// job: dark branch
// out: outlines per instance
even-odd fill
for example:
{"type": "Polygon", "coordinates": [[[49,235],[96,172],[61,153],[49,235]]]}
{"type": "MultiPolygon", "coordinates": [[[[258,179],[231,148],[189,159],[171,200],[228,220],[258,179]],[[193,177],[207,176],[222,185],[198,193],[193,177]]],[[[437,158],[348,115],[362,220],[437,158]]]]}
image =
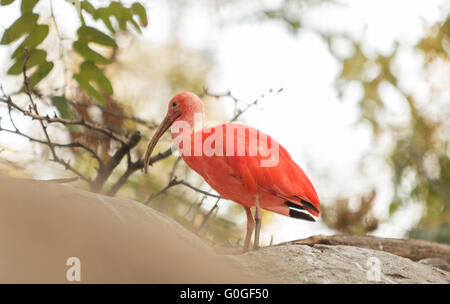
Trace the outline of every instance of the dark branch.
{"type": "MultiPolygon", "coordinates": [[[[100,166],[103,166],[103,163],[101,159],[96,152],[86,145],[81,143],[81,142],[76,141],[74,142],[64,144],[60,143],[53,143],[51,144],[55,147],[64,148],[81,148],[85,150],[91,154],[98,162],[100,166]]],[[[25,138],[26,138],[31,141],[34,142],[47,145],[47,141],[34,138],[22,132],[16,127],[14,125],[13,120],[11,120],[15,129],[16,130],[12,130],[1,128],[0,126],[0,131],[4,131],[9,133],[16,134],[25,138]]]]}
{"type": "Polygon", "coordinates": [[[193,186],[181,179],[179,180],[176,176],[172,179],[171,179],[167,186],[166,185],[163,189],[156,193],[150,195],[145,202],[145,204],[147,204],[153,199],[165,192],[170,188],[177,185],[183,185],[195,191],[211,197],[214,197],[219,199],[223,198],[221,196],[210,193],[193,186]]]}
{"type": "Polygon", "coordinates": [[[215,205],[213,206],[205,216],[204,219],[201,224],[198,228],[197,231],[199,232],[205,227],[209,220],[210,220],[211,216],[216,209],[218,209],[218,204],[221,198],[219,197],[216,201],[215,205]]]}
{"type": "MultiPolygon", "coordinates": [[[[64,125],[78,125],[97,132],[102,133],[107,136],[121,143],[126,143],[126,139],[124,139],[119,135],[101,126],[85,121],[84,119],[74,120],[65,119],[57,117],[42,116],[38,114],[34,101],[32,103],[32,109],[36,108],[33,112],[29,110],[25,110],[23,109],[13,102],[11,98],[8,96],[0,98],[0,101],[10,106],[14,109],[20,112],[24,115],[29,117],[33,120],[38,120],[42,126],[43,122],[52,123],[60,123],[64,125]]],[[[29,92],[27,94],[30,100],[33,100],[32,94],[29,92]]]]}
{"type": "Polygon", "coordinates": [[[112,109],[109,109],[100,105],[96,104],[85,103],[77,102],[70,101],[70,102],[73,106],[82,107],[88,107],[93,106],[99,109],[103,112],[116,117],[125,119],[133,121],[150,129],[154,129],[158,126],[156,123],[144,120],[133,115],[128,115],[112,109]]]}
{"type": "MultiPolygon", "coordinates": [[[[86,177],[80,172],[70,165],[70,162],[64,160],[58,157],[56,153],[55,147],[51,140],[47,130],[47,126],[44,124],[44,120],[39,120],[42,129],[46,139],[45,143],[49,148],[53,157],[52,161],[56,162],[64,166],[66,170],[68,170],[74,173],[81,178],[90,184],[91,183],[90,179],[86,177]]],[[[25,60],[23,67],[23,79],[25,90],[25,92],[29,99],[30,103],[30,111],[24,111],[29,113],[28,116],[41,117],[38,110],[37,105],[34,101],[32,95],[30,88],[29,79],[26,74],[27,70],[27,66],[29,58],[29,53],[28,48],[25,48],[26,55],[25,60]]],[[[11,98],[6,98],[8,105],[9,112],[13,106],[13,108],[20,109],[17,105],[13,104],[11,98]]],[[[18,130],[12,119],[11,113],[10,115],[13,125],[17,132],[18,130]]]]}
{"type": "Polygon", "coordinates": [[[139,130],[132,135],[127,143],[123,143],[106,164],[101,168],[99,168],[97,177],[93,183],[91,190],[95,192],[100,192],[105,182],[109,177],[113,171],[118,165],[120,163],[124,156],[128,154],[130,150],[134,148],[138,144],[142,137],[139,130]]]}
{"type": "MultiPolygon", "coordinates": [[[[31,104],[31,107],[35,114],[33,115],[38,116],[39,116],[39,114],[36,103],[34,101],[31,92],[29,84],[29,79],[26,74],[27,70],[27,66],[29,59],[29,53],[28,48],[25,48],[26,55],[25,57],[25,61],[23,67],[23,80],[25,88],[25,91],[28,97],[31,104]]],[[[50,149],[52,154],[55,161],[59,160],[56,154],[54,147],[50,138],[47,131],[47,127],[41,119],[40,121],[39,121],[45,136],[47,140],[47,144],[50,149]]]]}
{"type": "MultiPolygon", "coordinates": [[[[130,176],[135,172],[143,168],[144,161],[141,159],[137,160],[139,161],[133,162],[129,161],[128,166],[125,172],[107,193],[107,195],[114,196],[117,192],[127,181],[130,176]]],[[[150,164],[156,163],[157,162],[170,156],[172,153],[171,149],[169,149],[164,152],[158,154],[150,159],[150,164]]]]}

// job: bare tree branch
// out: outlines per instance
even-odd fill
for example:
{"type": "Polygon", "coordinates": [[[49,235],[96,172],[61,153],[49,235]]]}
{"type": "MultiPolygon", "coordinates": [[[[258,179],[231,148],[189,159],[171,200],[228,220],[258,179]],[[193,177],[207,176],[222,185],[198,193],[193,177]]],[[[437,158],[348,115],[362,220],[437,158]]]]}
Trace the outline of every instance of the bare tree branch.
{"type": "Polygon", "coordinates": [[[153,199],[165,192],[170,188],[177,185],[183,185],[195,191],[211,197],[214,197],[219,199],[223,198],[221,196],[210,193],[193,186],[185,181],[181,179],[179,180],[176,176],[172,179],[171,179],[167,186],[166,185],[163,189],[156,193],[150,195],[145,202],[146,205],[153,199]]]}
{"type": "MultiPolygon", "coordinates": [[[[31,107],[37,117],[39,114],[36,103],[35,103],[31,94],[30,86],[29,84],[29,80],[26,73],[27,71],[27,66],[29,59],[29,53],[28,48],[25,48],[25,52],[26,54],[22,72],[23,72],[23,80],[25,88],[25,91],[28,97],[31,104],[31,107]]],[[[50,149],[52,154],[55,161],[58,161],[58,158],[54,149],[54,147],[51,141],[47,131],[47,127],[41,119],[40,121],[39,121],[45,136],[47,140],[47,143],[50,149]]]]}
{"type": "MultiPolygon", "coordinates": [[[[64,125],[77,125],[102,133],[115,140],[123,144],[126,143],[126,139],[122,138],[122,136],[115,134],[110,130],[92,123],[88,122],[83,119],[76,120],[72,120],[60,118],[56,116],[54,117],[49,117],[48,115],[44,116],[34,113],[29,110],[25,110],[20,107],[12,101],[9,95],[8,97],[4,97],[0,98],[0,101],[9,105],[14,109],[20,112],[24,115],[29,117],[34,120],[38,120],[42,125],[44,121],[48,123],[60,123],[64,125]]],[[[31,92],[28,95],[31,101],[33,100],[31,92]]]]}
{"type": "MultiPolygon", "coordinates": [[[[129,159],[127,169],[119,179],[112,187],[107,193],[107,195],[114,196],[117,192],[127,181],[130,176],[135,172],[143,168],[144,164],[143,158],[139,158],[137,161],[133,162],[131,160],[131,156],[129,156],[129,159]]],[[[159,153],[150,159],[149,164],[151,165],[172,155],[172,151],[170,148],[165,151],[161,153],[159,153]]]]}
{"type": "MultiPolygon", "coordinates": [[[[57,143],[51,142],[52,147],[67,148],[82,148],[91,154],[99,163],[98,174],[94,182],[76,170],[67,162],[58,157],[56,153],[52,155],[54,159],[52,160],[60,163],[67,169],[75,173],[82,179],[90,184],[92,190],[97,192],[100,191],[104,183],[108,178],[126,154],[131,159],[130,152],[140,141],[141,136],[139,132],[135,132],[127,141],[120,139],[121,145],[120,147],[106,165],[95,151],[87,145],[77,141],[69,143],[57,143]]],[[[0,101],[7,105],[9,117],[14,130],[2,128],[0,125],[0,130],[18,135],[26,138],[33,142],[49,145],[48,141],[35,138],[20,131],[15,123],[11,113],[13,109],[26,116],[38,120],[42,123],[46,122],[51,123],[57,122],[73,124],[79,124],[93,130],[109,136],[113,133],[99,126],[95,126],[83,121],[70,121],[61,119],[57,117],[53,118],[45,117],[23,109],[12,101],[11,97],[6,95],[0,97],[0,101]]],[[[129,161],[127,169],[125,172],[108,192],[109,195],[114,195],[126,182],[131,174],[143,167],[143,160],[139,159],[134,162],[129,161]]],[[[161,160],[166,158],[172,154],[171,148],[158,154],[150,159],[150,164],[153,164],[161,160]]]]}
{"type": "Polygon", "coordinates": [[[146,205],[147,205],[151,202],[150,201],[164,193],[170,188],[173,186],[178,185],[179,183],[176,179],[176,177],[169,182],[167,186],[166,186],[161,190],[156,193],[151,194],[144,203],[146,205]]]}
{"type": "Polygon", "coordinates": [[[175,172],[181,160],[181,156],[178,156],[176,160],[173,165],[171,172],[170,170],[169,179],[171,180],[175,176],[175,172]]]}
{"type": "Polygon", "coordinates": [[[135,162],[133,162],[129,164],[125,172],[123,173],[119,179],[111,188],[107,193],[107,195],[112,196],[114,196],[121,187],[127,182],[129,178],[132,174],[140,169],[139,161],[135,162]]]}
{"type": "Polygon", "coordinates": [[[203,221],[199,227],[198,227],[197,231],[199,232],[205,227],[209,220],[210,220],[211,216],[216,209],[218,209],[218,204],[221,198],[220,196],[216,201],[214,205],[205,216],[203,221]]]}
{"type": "MultiPolygon", "coordinates": [[[[180,180],[178,184],[181,184],[195,191],[211,197],[218,198],[222,198],[221,196],[210,193],[206,191],[204,191],[198,188],[191,185],[183,180],[180,180]]],[[[176,177],[175,178],[176,180],[176,177]]]]}
{"type": "MultiPolygon", "coordinates": [[[[54,145],[51,140],[47,130],[47,126],[44,124],[44,120],[39,120],[41,127],[46,138],[46,142],[45,143],[49,148],[53,157],[52,161],[59,163],[65,167],[65,169],[71,171],[84,180],[90,184],[91,183],[90,179],[86,177],[81,173],[70,165],[70,163],[58,157],[55,150],[54,145]]],[[[27,48],[25,48],[26,54],[22,72],[23,74],[23,79],[25,90],[25,92],[29,99],[30,103],[30,110],[26,112],[33,116],[40,117],[37,106],[33,99],[30,88],[29,79],[26,73],[27,69],[27,65],[29,58],[29,53],[27,48]]],[[[18,109],[19,107],[12,102],[11,98],[5,98],[8,104],[8,108],[10,111],[12,107],[18,109]]],[[[16,131],[18,130],[12,119],[12,123],[16,131]]],[[[12,118],[11,112],[9,113],[11,120],[12,118]]]]}
{"type": "MultiPolygon", "coordinates": [[[[205,96],[213,97],[218,99],[223,98],[231,98],[234,102],[235,104],[234,115],[230,121],[230,122],[234,122],[243,114],[252,107],[257,105],[259,101],[259,98],[254,100],[252,103],[247,104],[245,108],[243,109],[239,109],[238,106],[239,102],[240,104],[240,100],[238,99],[229,91],[226,93],[222,94],[212,93],[206,88],[205,88],[203,93],[202,93],[198,96],[201,98],[205,96]]],[[[279,94],[283,89],[281,88],[275,91],[274,91],[270,88],[269,93],[279,94]]],[[[261,99],[265,97],[265,95],[261,95],[261,99]]]]}
{"type": "Polygon", "coordinates": [[[234,115],[236,116],[238,113],[238,104],[240,101],[233,95],[232,94],[230,90],[227,91],[227,93],[221,94],[213,93],[209,92],[209,89],[205,87],[203,93],[199,94],[199,97],[202,98],[205,96],[207,96],[212,97],[217,99],[226,98],[231,98],[234,102],[234,115]]]}
{"type": "Polygon", "coordinates": [[[98,104],[94,104],[78,102],[70,101],[68,102],[74,106],[83,107],[95,107],[101,110],[101,111],[110,115],[129,120],[146,127],[149,129],[154,129],[158,127],[158,126],[159,125],[154,122],[144,120],[133,115],[128,115],[112,109],[109,109],[105,107],[98,104]]]}
{"type": "MultiPolygon", "coordinates": [[[[54,147],[67,148],[81,148],[85,150],[91,154],[98,162],[100,166],[104,166],[103,162],[96,152],[86,145],[81,143],[81,142],[76,141],[74,142],[64,144],[60,143],[52,143],[54,147]]],[[[16,134],[25,138],[26,138],[31,141],[34,142],[47,145],[48,144],[45,140],[41,140],[36,138],[34,138],[26,134],[21,132],[20,130],[15,127],[15,130],[11,130],[3,128],[0,127],[0,131],[4,131],[9,133],[16,134]]],[[[12,119],[11,122],[14,124],[12,119]]]]}
{"type": "Polygon", "coordinates": [[[137,145],[141,139],[141,135],[139,130],[132,135],[127,143],[123,143],[121,146],[104,166],[98,170],[98,174],[92,185],[92,191],[96,192],[100,192],[105,182],[109,177],[113,171],[117,166],[125,155],[127,155],[131,149],[137,145]]]}

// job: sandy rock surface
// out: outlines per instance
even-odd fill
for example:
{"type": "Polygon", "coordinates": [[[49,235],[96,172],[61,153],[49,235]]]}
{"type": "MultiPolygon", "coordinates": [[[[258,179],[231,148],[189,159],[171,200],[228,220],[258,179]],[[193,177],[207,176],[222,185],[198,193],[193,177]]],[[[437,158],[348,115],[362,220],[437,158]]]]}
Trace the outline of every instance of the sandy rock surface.
{"type": "Polygon", "coordinates": [[[269,278],[272,283],[411,283],[450,283],[450,273],[440,269],[412,261],[408,259],[385,252],[356,247],[337,245],[339,246],[317,245],[312,247],[304,245],[289,245],[262,249],[258,251],[246,253],[238,258],[242,266],[262,280],[269,278]]]}
{"type": "Polygon", "coordinates": [[[293,245],[272,247],[240,255],[218,255],[196,236],[168,217],[135,201],[109,197],[80,190],[70,186],[44,181],[0,177],[0,283],[68,283],[67,273],[71,265],[67,265],[68,258],[77,257],[81,264],[81,283],[255,283],[259,282],[278,283],[369,283],[367,275],[369,257],[379,259],[381,268],[380,283],[450,283],[450,273],[427,264],[417,262],[384,252],[349,246],[335,246],[319,245],[313,246],[293,245]]]}

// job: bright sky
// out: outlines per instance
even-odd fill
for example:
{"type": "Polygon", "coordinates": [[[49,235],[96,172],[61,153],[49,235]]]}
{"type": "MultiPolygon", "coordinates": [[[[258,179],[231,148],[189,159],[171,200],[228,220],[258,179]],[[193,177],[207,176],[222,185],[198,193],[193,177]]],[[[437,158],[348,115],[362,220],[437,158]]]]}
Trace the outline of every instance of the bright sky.
{"type": "MultiPolygon", "coordinates": [[[[220,17],[215,20],[207,1],[184,1],[188,13],[177,16],[182,18],[176,29],[172,22],[174,16],[170,13],[173,1],[146,1],[150,23],[142,38],[154,44],[165,43],[173,30],[178,30],[181,41],[187,46],[208,51],[215,61],[215,66],[208,79],[208,87],[214,92],[224,92],[229,89],[242,100],[251,102],[262,94],[266,95],[255,108],[244,115],[245,123],[258,128],[274,137],[290,152],[294,160],[306,171],[316,188],[323,203],[339,195],[357,195],[368,192],[373,186],[377,187],[376,215],[386,218],[392,191],[389,186],[390,172],[379,156],[390,143],[385,139],[374,146],[370,130],[363,124],[357,124],[358,112],[357,101],[362,91],[355,85],[345,90],[343,98],[339,99],[333,84],[340,70],[339,64],[330,54],[326,45],[319,36],[308,30],[292,35],[282,23],[274,21],[262,23],[255,20],[237,23],[227,24],[226,20],[236,20],[251,13],[257,3],[263,3],[274,8],[279,1],[244,1],[230,7],[222,7],[220,17]],[[370,165],[361,170],[358,160],[372,152],[370,165]],[[267,94],[269,90],[283,88],[279,95],[267,94]]],[[[389,54],[396,40],[406,44],[413,44],[423,35],[425,27],[442,18],[444,10],[448,12],[448,2],[435,0],[423,1],[354,0],[342,1],[340,6],[327,6],[302,12],[305,28],[344,32],[364,41],[368,54],[374,50],[389,54]]],[[[331,233],[320,221],[313,224],[277,215],[275,224],[263,226],[261,242],[267,242],[273,234],[275,243],[316,234],[327,234],[331,233]]],[[[402,216],[382,225],[376,234],[386,236],[401,236],[418,218],[418,206],[406,209],[402,216]]],[[[398,69],[405,75],[407,88],[420,96],[426,96],[425,88],[415,85],[420,79],[414,73],[414,57],[398,69]]],[[[395,94],[387,91],[385,96],[393,101],[388,106],[391,116],[403,115],[401,103],[395,94]]],[[[16,16],[11,10],[2,8],[0,12],[0,26],[7,27],[16,16]]],[[[8,61],[8,51],[0,47],[0,64],[8,61]]],[[[67,28],[71,22],[64,22],[63,27],[67,28]]],[[[223,206],[231,203],[222,201],[223,206]]],[[[345,45],[340,47],[345,51],[345,45]]]]}
{"type": "MultiPolygon", "coordinates": [[[[277,22],[262,23],[249,21],[225,26],[219,25],[229,19],[239,19],[240,14],[247,16],[254,6],[252,1],[241,3],[239,9],[226,7],[222,9],[221,20],[214,20],[203,1],[186,1],[189,10],[181,20],[178,29],[182,42],[191,47],[208,50],[216,60],[216,65],[207,85],[215,92],[230,90],[242,100],[250,102],[272,89],[284,88],[280,95],[269,95],[260,101],[260,106],[248,112],[244,117],[246,123],[262,130],[272,136],[288,149],[293,157],[306,171],[314,183],[322,201],[341,195],[358,195],[372,187],[377,186],[377,199],[374,213],[385,219],[388,213],[388,203],[393,193],[389,186],[390,171],[379,156],[387,146],[388,142],[382,140],[374,147],[370,131],[365,125],[357,124],[358,111],[357,102],[362,91],[357,87],[349,87],[341,101],[338,97],[333,83],[340,70],[340,66],[330,54],[325,43],[315,34],[310,31],[302,31],[296,35],[289,34],[284,25],[277,22]],[[370,165],[362,171],[358,161],[369,153],[374,153],[370,165]]],[[[343,1],[340,7],[331,6],[310,10],[304,14],[303,22],[306,28],[346,33],[365,42],[365,51],[389,54],[393,49],[395,40],[407,45],[417,43],[427,26],[442,19],[446,1],[343,1]]],[[[321,223],[311,224],[277,215],[277,223],[263,228],[263,237],[267,242],[273,233],[275,243],[320,233],[331,233],[321,223]]],[[[148,4],[151,23],[145,35],[149,41],[159,43],[165,41],[172,29],[166,4],[148,4]]],[[[387,236],[402,236],[418,218],[420,207],[412,206],[386,224],[382,224],[377,234],[387,236]]],[[[405,87],[420,96],[420,79],[414,73],[414,57],[400,69],[407,83],[416,85],[405,87]]],[[[385,97],[392,101],[388,113],[390,117],[405,116],[401,101],[395,94],[387,90],[385,97]]],[[[275,6],[280,1],[262,1],[275,6]]]]}

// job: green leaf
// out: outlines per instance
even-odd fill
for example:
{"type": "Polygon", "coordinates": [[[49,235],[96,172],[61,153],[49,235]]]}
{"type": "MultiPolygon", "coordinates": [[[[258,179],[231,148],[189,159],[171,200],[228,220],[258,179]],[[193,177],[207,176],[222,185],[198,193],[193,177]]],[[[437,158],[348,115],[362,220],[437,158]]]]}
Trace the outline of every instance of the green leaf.
{"type": "Polygon", "coordinates": [[[131,8],[133,15],[137,15],[139,19],[140,24],[144,27],[148,25],[148,21],[145,7],[141,4],[137,2],[131,6],[131,8]]]}
{"type": "Polygon", "coordinates": [[[33,89],[36,85],[39,82],[49,74],[52,69],[54,65],[52,62],[46,62],[40,65],[39,65],[37,69],[29,79],[29,83],[30,89],[33,89]]]}
{"type": "MultiPolygon", "coordinates": [[[[29,55],[29,59],[27,63],[27,68],[30,68],[36,65],[38,65],[44,62],[45,62],[46,56],[46,52],[42,50],[36,49],[30,51],[29,55]]],[[[10,75],[17,75],[21,73],[22,73],[24,64],[25,62],[26,54],[21,55],[16,61],[10,68],[7,73],[10,75]]]]}
{"type": "Polygon", "coordinates": [[[13,42],[18,39],[23,35],[31,30],[37,25],[38,15],[31,13],[23,14],[21,18],[17,19],[4,33],[0,44],[4,45],[13,42]]]}
{"type": "Polygon", "coordinates": [[[401,206],[402,205],[402,201],[397,198],[396,199],[392,201],[389,207],[389,214],[391,215],[395,213],[401,206]]]}
{"type": "MultiPolygon", "coordinates": [[[[67,99],[63,96],[52,96],[51,99],[52,103],[56,108],[61,118],[70,120],[74,119],[75,115],[67,99]]],[[[78,125],[72,125],[68,124],[64,126],[71,132],[77,133],[82,132],[82,127],[78,125]]]]}
{"type": "Polygon", "coordinates": [[[85,26],[82,26],[78,29],[77,33],[80,40],[82,39],[88,42],[92,42],[103,45],[113,47],[117,47],[117,45],[114,39],[100,31],[92,27],[85,26]]]}
{"type": "Polygon", "coordinates": [[[92,4],[91,5],[88,1],[85,1],[81,2],[80,6],[81,10],[85,10],[87,12],[91,15],[94,16],[94,15],[96,11],[96,10],[92,4]]]}
{"type": "Polygon", "coordinates": [[[101,105],[106,106],[106,100],[103,95],[96,90],[88,81],[83,78],[81,74],[76,74],[75,76],[74,74],[74,79],[78,82],[81,88],[85,90],[88,94],[98,101],[101,105]]]}
{"type": "Polygon", "coordinates": [[[450,16],[448,16],[447,19],[442,26],[441,29],[442,32],[444,37],[450,38],[450,16]]]}
{"type": "Polygon", "coordinates": [[[119,24],[119,28],[125,32],[127,28],[126,23],[132,18],[131,13],[130,11],[123,6],[120,2],[115,1],[111,3],[109,7],[110,11],[116,18],[119,24]]]}
{"type": "Polygon", "coordinates": [[[105,106],[106,104],[106,100],[102,94],[113,94],[113,89],[109,80],[107,79],[102,70],[97,67],[94,63],[89,61],[86,61],[81,64],[79,74],[74,75],[75,80],[79,83],[81,88],[83,89],[94,98],[101,104],[105,106]],[[91,84],[91,82],[95,83],[102,92],[98,92],[91,84]]]}
{"type": "Polygon", "coordinates": [[[5,5],[5,6],[10,4],[14,2],[16,0],[1,0],[0,5],[5,5]]]}
{"type": "Polygon", "coordinates": [[[89,61],[96,62],[94,63],[108,64],[112,62],[102,55],[95,51],[90,48],[89,45],[90,42],[97,43],[97,44],[112,47],[118,47],[114,39],[100,31],[94,28],[86,26],[81,26],[77,32],[79,39],[73,43],[73,49],[82,56],[89,61]]]}
{"type": "Polygon", "coordinates": [[[101,19],[107,28],[109,29],[111,33],[115,33],[115,31],[113,27],[110,19],[111,15],[109,8],[101,8],[97,9],[96,13],[94,16],[94,17],[96,20],[101,19]]]}
{"type": "Polygon", "coordinates": [[[73,44],[73,49],[82,56],[86,59],[88,60],[96,63],[107,64],[111,63],[111,61],[100,54],[90,49],[87,43],[83,41],[75,41],[73,44]]]}
{"type": "Polygon", "coordinates": [[[11,58],[16,58],[24,53],[25,48],[28,48],[30,50],[35,49],[47,36],[49,32],[49,26],[47,25],[37,25],[39,26],[35,26],[28,36],[15,51],[12,55],[11,58]]]}
{"type": "MultiPolygon", "coordinates": [[[[52,69],[54,65],[52,62],[48,62],[46,61],[38,66],[36,70],[32,75],[28,77],[29,81],[29,87],[31,91],[37,84],[38,83],[49,74],[52,69]]],[[[24,91],[26,86],[22,86],[22,91],[24,91]]]]}
{"type": "Polygon", "coordinates": [[[126,32],[127,28],[127,23],[130,22],[135,27],[137,31],[141,32],[141,28],[138,23],[134,20],[133,16],[137,16],[141,25],[142,26],[146,26],[148,22],[147,17],[146,11],[143,5],[139,3],[135,3],[129,8],[125,7],[122,3],[117,1],[112,1],[108,7],[104,7],[96,9],[94,14],[92,12],[92,8],[90,12],[94,18],[96,20],[100,19],[110,31],[111,33],[115,33],[114,27],[112,25],[111,21],[111,17],[114,17],[117,21],[120,29],[126,32]]]}
{"type": "Polygon", "coordinates": [[[104,74],[103,71],[94,64],[92,62],[86,61],[81,65],[81,69],[86,76],[87,76],[89,80],[92,80],[96,82],[101,90],[107,94],[111,94],[113,93],[113,89],[111,84],[104,74]]]}
{"type": "Polygon", "coordinates": [[[61,118],[66,119],[72,120],[74,118],[74,114],[67,100],[64,96],[54,96],[50,98],[53,104],[57,109],[59,113],[61,118]]]}
{"type": "Polygon", "coordinates": [[[131,17],[130,21],[138,32],[141,33],[142,33],[142,31],[138,23],[132,18],[131,17]]]}
{"type": "Polygon", "coordinates": [[[21,6],[21,10],[22,14],[29,13],[31,13],[33,9],[39,0],[22,0],[21,6]]]}
{"type": "Polygon", "coordinates": [[[362,77],[365,70],[364,68],[366,64],[369,60],[365,55],[359,45],[355,43],[353,43],[354,48],[354,52],[353,56],[344,60],[343,61],[342,69],[341,73],[338,77],[346,80],[360,80],[362,77]]]}

